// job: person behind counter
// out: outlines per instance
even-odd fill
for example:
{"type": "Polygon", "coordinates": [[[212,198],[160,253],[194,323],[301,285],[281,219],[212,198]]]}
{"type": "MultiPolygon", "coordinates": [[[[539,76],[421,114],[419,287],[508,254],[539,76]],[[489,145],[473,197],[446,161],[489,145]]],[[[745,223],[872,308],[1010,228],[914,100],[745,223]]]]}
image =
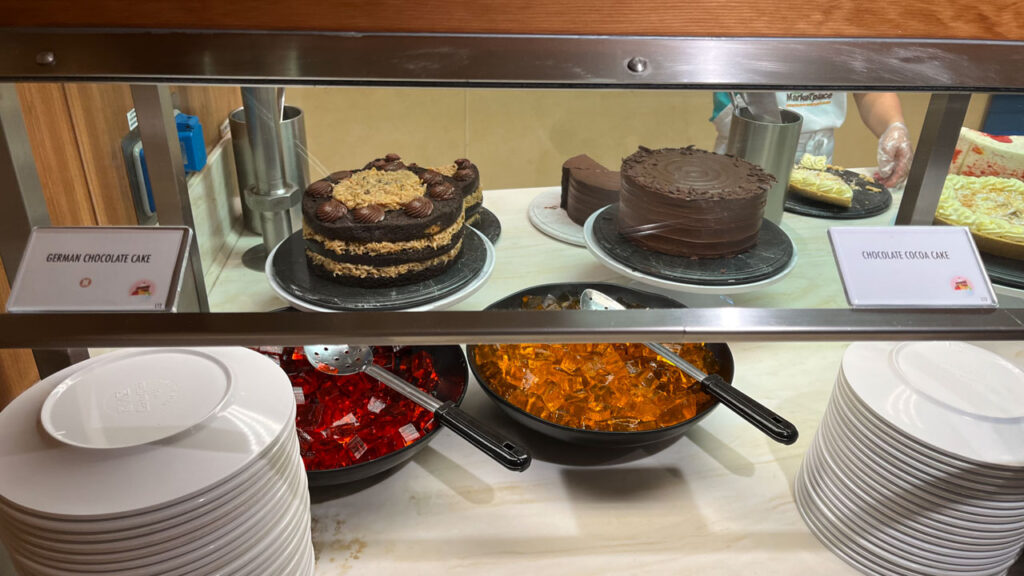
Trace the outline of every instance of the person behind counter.
{"type": "MultiPolygon", "coordinates": [[[[891,188],[901,186],[907,178],[913,155],[909,132],[904,121],[901,104],[898,95],[894,93],[855,93],[854,98],[863,123],[879,138],[877,151],[878,171],[876,178],[883,184],[891,188]]],[[[834,147],[834,130],[844,123],[847,110],[846,92],[776,92],[776,99],[779,107],[792,109],[803,116],[802,129],[795,160],[799,160],[805,153],[826,157],[831,164],[834,147]]],[[[715,92],[713,113],[711,119],[718,133],[714,152],[725,153],[733,110],[732,101],[728,92],[715,92]]]]}

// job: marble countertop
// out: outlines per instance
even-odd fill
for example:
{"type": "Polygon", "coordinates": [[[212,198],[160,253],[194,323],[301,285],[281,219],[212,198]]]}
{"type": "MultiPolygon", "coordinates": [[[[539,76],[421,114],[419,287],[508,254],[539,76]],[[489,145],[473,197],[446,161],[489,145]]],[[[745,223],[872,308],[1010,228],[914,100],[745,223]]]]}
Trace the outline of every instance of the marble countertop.
{"type": "MultiPolygon", "coordinates": [[[[731,345],[737,369],[734,384],[793,422],[802,434],[794,446],[777,445],[728,410],[720,407],[675,442],[632,449],[598,449],[562,444],[513,424],[472,381],[463,407],[529,446],[535,459],[531,468],[522,474],[507,471],[445,429],[415,459],[385,475],[354,484],[312,489],[313,534],[318,576],[353,574],[660,574],[833,575],[858,574],[820,544],[805,527],[795,507],[792,489],[795,475],[822,417],[846,343],[748,343],[731,345]]],[[[502,228],[493,275],[481,290],[454,309],[477,310],[519,289],[543,283],[587,280],[632,283],[598,263],[586,250],[553,240],[534,229],[527,220],[527,207],[535,195],[548,189],[487,191],[484,205],[500,217],[502,228]]],[[[894,218],[898,197],[887,214],[846,223],[785,214],[781,225],[798,247],[798,265],[783,281],[760,290],[730,297],[674,294],[693,306],[844,307],[846,303],[825,233],[831,225],[888,225],[894,218]]],[[[244,235],[215,281],[210,299],[214,311],[270,310],[284,306],[260,274],[243,268],[240,255],[260,239],[244,235]]]]}

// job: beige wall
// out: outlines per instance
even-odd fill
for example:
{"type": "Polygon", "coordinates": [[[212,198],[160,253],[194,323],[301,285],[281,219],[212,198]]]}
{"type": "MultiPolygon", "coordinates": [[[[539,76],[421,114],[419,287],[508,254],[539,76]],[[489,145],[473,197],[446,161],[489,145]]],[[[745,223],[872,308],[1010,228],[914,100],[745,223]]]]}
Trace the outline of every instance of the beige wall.
{"type": "MultiPolygon", "coordinates": [[[[650,147],[695,145],[710,150],[716,133],[710,122],[711,93],[698,91],[526,90],[380,88],[288,88],[288,102],[305,110],[307,138],[313,178],[334,170],[361,166],[370,159],[395,151],[409,161],[431,166],[468,156],[481,167],[484,186],[488,189],[557,185],[563,160],[585,152],[612,169],[640,144],[650,147]]],[[[850,95],[849,118],[837,134],[836,163],[847,167],[875,165],[876,139],[860,121],[850,95]]],[[[919,133],[928,102],[928,94],[903,94],[902,99],[907,122],[914,138],[919,133]]],[[[988,97],[975,97],[968,115],[967,126],[979,127],[988,97]]]]}
{"type": "MultiPolygon", "coordinates": [[[[848,119],[841,128],[837,130],[835,160],[840,165],[850,167],[874,166],[877,162],[876,158],[877,140],[860,120],[852,95],[848,95],[848,119]]],[[[921,129],[927,108],[930,94],[918,93],[902,93],[900,97],[906,122],[916,145],[916,141],[921,129]]],[[[989,100],[989,95],[976,95],[971,100],[964,125],[976,129],[980,129],[989,100]]]]}

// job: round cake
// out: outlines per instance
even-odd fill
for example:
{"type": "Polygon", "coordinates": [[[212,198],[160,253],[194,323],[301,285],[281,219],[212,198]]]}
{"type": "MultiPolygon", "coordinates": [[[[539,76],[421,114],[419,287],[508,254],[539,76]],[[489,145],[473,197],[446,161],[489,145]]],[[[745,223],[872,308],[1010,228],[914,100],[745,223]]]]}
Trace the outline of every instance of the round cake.
{"type": "Polygon", "coordinates": [[[459,255],[465,230],[464,200],[451,178],[432,170],[404,164],[398,155],[390,154],[370,163],[362,169],[339,171],[311,184],[305,191],[302,203],[307,262],[314,273],[342,284],[364,287],[379,287],[403,285],[434,277],[450,267],[459,255]]]}
{"type": "Polygon", "coordinates": [[[690,147],[652,150],[641,146],[638,151],[622,161],[618,229],[623,237],[645,249],[671,255],[703,258],[730,257],[749,250],[756,244],[768,191],[775,179],[758,166],[730,155],[721,155],[690,147]]]}

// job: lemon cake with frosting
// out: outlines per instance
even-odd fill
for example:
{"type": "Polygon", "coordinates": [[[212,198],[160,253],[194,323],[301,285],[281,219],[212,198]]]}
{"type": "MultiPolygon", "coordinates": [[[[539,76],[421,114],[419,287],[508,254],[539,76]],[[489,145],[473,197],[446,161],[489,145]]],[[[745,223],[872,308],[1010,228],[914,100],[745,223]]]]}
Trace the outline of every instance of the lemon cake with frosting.
{"type": "Polygon", "coordinates": [[[1008,178],[988,176],[980,177],[949,175],[946,179],[935,216],[937,223],[969,227],[979,249],[985,252],[1024,260],[1024,181],[1008,178]]]}
{"type": "Polygon", "coordinates": [[[307,262],[314,273],[342,284],[363,287],[381,287],[408,284],[434,277],[452,266],[460,254],[466,224],[464,199],[453,178],[437,171],[403,163],[398,154],[388,154],[369,163],[361,169],[337,171],[309,185],[305,192],[302,203],[307,262]]]}

